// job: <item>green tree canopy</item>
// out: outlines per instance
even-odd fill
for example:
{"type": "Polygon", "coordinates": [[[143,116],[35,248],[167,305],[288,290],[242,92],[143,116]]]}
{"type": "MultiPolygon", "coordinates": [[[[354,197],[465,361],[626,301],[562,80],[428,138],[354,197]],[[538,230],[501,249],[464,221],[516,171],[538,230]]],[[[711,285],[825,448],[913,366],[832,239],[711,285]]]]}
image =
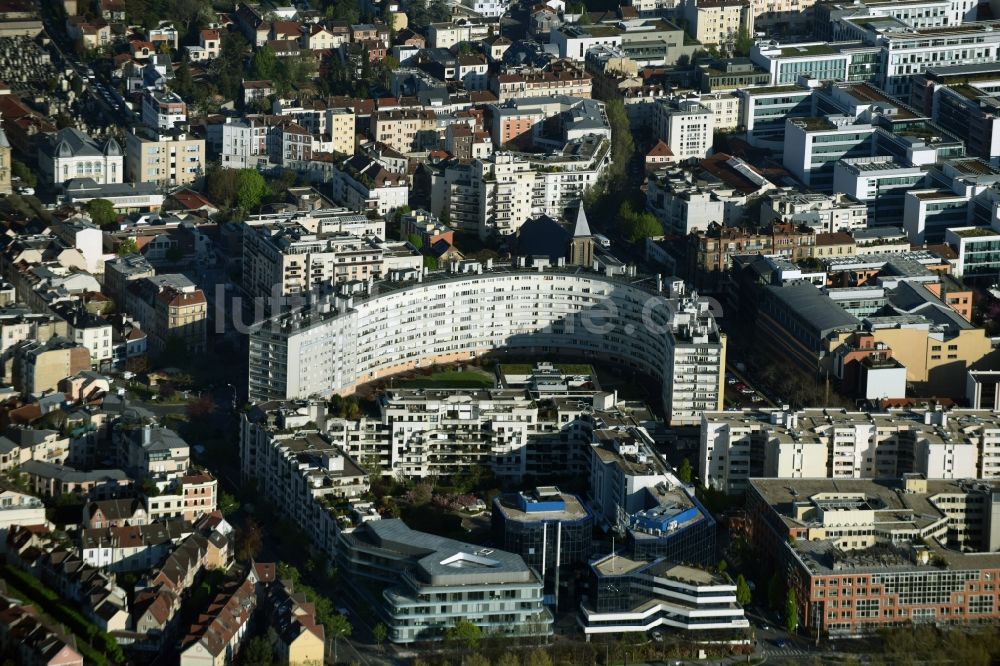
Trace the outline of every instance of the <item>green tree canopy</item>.
{"type": "Polygon", "coordinates": [[[20,179],[25,185],[33,188],[37,186],[37,177],[31,169],[26,165],[24,163],[13,159],[11,167],[13,175],[20,179]]]}
{"type": "Polygon", "coordinates": [[[260,206],[262,200],[268,193],[268,186],[263,176],[257,171],[253,169],[243,169],[239,171],[238,184],[236,196],[236,201],[240,209],[246,212],[253,210],[260,206]]]}
{"type": "Polygon", "coordinates": [[[239,188],[240,178],[238,170],[212,166],[206,171],[206,192],[211,199],[222,208],[229,208],[235,203],[239,188]]]}
{"type": "Polygon", "coordinates": [[[269,45],[264,45],[255,52],[251,60],[250,77],[255,80],[268,80],[274,77],[277,67],[277,58],[273,49],[269,45]]]}
{"type": "Polygon", "coordinates": [[[271,666],[274,662],[274,658],[273,649],[271,644],[265,636],[257,636],[249,641],[244,649],[240,654],[240,662],[245,666],[271,666]]]}
{"type": "Polygon", "coordinates": [[[122,257],[138,253],[138,248],[134,238],[126,238],[119,243],[115,253],[120,257],[122,257]]]}
{"type": "Polygon", "coordinates": [[[412,246],[418,250],[423,249],[423,241],[422,237],[418,234],[409,234],[406,239],[412,246]]]}
{"type": "Polygon", "coordinates": [[[240,502],[236,497],[224,491],[220,494],[219,503],[219,509],[222,513],[224,517],[229,518],[233,516],[240,508],[240,502]]]}
{"type": "Polygon", "coordinates": [[[349,620],[345,616],[338,614],[332,614],[327,617],[323,623],[326,634],[334,639],[334,664],[338,659],[338,643],[341,638],[349,638],[354,630],[349,620]]]}
{"type": "Polygon", "coordinates": [[[677,474],[679,479],[686,484],[690,484],[692,479],[693,471],[692,466],[689,459],[685,457],[682,461],[678,469],[677,474]]]}
{"type": "Polygon", "coordinates": [[[630,242],[635,243],[650,238],[662,236],[663,232],[662,224],[651,213],[644,211],[640,212],[635,210],[629,201],[625,201],[619,209],[618,216],[619,229],[624,237],[630,242]]]}
{"type": "Polygon", "coordinates": [[[112,202],[106,199],[93,199],[86,203],[85,208],[88,214],[94,223],[102,228],[110,227],[116,223],[118,215],[112,202]]]}
{"type": "Polygon", "coordinates": [[[525,660],[525,666],[552,666],[553,662],[552,659],[547,652],[541,649],[535,649],[526,655],[525,660]]]}
{"type": "Polygon", "coordinates": [[[612,144],[611,148],[612,164],[609,170],[610,177],[617,187],[623,185],[627,174],[628,165],[634,155],[635,149],[634,140],[628,118],[622,101],[617,98],[606,103],[605,109],[612,135],[612,144]]]}
{"type": "Polygon", "coordinates": [[[798,608],[796,592],[794,588],[790,588],[787,592],[785,606],[785,623],[786,629],[790,632],[796,631],[798,624],[798,608]]]}
{"type": "Polygon", "coordinates": [[[747,605],[751,602],[752,594],[749,585],[744,576],[741,574],[737,577],[736,584],[736,597],[737,601],[742,607],[747,605]]]}
{"type": "Polygon", "coordinates": [[[477,649],[482,638],[482,631],[480,627],[469,620],[463,619],[458,619],[453,626],[448,629],[445,635],[446,641],[457,647],[462,647],[469,650],[473,650],[477,649]]]}
{"type": "Polygon", "coordinates": [[[740,28],[737,34],[734,46],[734,55],[742,57],[748,57],[754,42],[752,37],[746,28],[740,28]]]}
{"type": "Polygon", "coordinates": [[[386,625],[380,622],[381,623],[376,624],[372,631],[374,640],[379,647],[387,640],[388,632],[386,625]]]}

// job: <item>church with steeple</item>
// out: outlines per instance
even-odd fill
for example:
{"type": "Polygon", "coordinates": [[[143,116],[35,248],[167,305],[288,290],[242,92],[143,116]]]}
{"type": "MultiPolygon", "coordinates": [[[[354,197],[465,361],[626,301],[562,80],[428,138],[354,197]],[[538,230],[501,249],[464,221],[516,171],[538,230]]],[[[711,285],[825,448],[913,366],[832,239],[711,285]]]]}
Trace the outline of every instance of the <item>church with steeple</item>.
{"type": "Polygon", "coordinates": [[[571,236],[567,263],[576,266],[592,266],[594,258],[594,246],[595,242],[581,201],[578,208],[574,228],[571,236]]]}
{"type": "Polygon", "coordinates": [[[578,206],[574,217],[569,215],[569,220],[557,221],[545,215],[528,220],[519,228],[513,253],[518,256],[546,258],[554,263],[561,261],[568,265],[592,267],[595,254],[595,242],[581,201],[578,206]]]}

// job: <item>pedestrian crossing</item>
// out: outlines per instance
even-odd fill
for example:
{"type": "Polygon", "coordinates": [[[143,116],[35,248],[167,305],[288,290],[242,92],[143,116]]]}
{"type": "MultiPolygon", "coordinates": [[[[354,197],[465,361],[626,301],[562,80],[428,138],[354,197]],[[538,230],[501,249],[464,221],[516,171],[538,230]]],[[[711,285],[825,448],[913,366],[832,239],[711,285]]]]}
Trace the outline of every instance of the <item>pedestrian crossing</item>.
{"type": "Polygon", "coordinates": [[[808,656],[810,653],[807,649],[790,647],[782,648],[773,647],[771,648],[765,648],[762,652],[763,655],[769,657],[787,657],[785,658],[808,656]]]}

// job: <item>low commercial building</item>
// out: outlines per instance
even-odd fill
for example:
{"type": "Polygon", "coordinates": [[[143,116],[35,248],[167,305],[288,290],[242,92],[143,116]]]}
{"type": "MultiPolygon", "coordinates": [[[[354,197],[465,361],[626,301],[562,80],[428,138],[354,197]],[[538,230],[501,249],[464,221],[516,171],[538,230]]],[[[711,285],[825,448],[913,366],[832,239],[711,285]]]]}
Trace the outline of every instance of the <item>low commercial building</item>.
{"type": "Polygon", "coordinates": [[[792,480],[752,479],[747,490],[748,539],[760,559],[773,562],[796,596],[799,625],[805,629],[831,635],[855,635],[887,627],[925,624],[992,624],[1000,620],[1000,610],[996,602],[995,582],[1000,574],[1000,559],[995,552],[1000,546],[998,488],[990,482],[933,480],[911,473],[898,482],[866,480],[792,480]]]}
{"type": "Polygon", "coordinates": [[[593,516],[584,503],[576,496],[561,492],[556,487],[539,487],[532,491],[501,495],[493,499],[492,516],[493,528],[497,541],[503,549],[519,555],[545,579],[548,574],[562,567],[584,564],[589,561],[592,548],[593,516]]]}
{"type": "Polygon", "coordinates": [[[590,591],[587,601],[581,604],[578,621],[586,637],[599,634],[649,631],[659,627],[691,631],[706,630],[747,630],[750,625],[736,599],[736,585],[725,574],[716,574],[706,569],[683,565],[664,558],[649,560],[613,553],[594,561],[590,567],[590,591]]]}
{"type": "Polygon", "coordinates": [[[486,634],[530,638],[544,638],[552,634],[553,615],[543,604],[542,581],[520,556],[497,549],[477,546],[413,530],[397,519],[367,521],[354,530],[341,532],[337,550],[337,563],[347,582],[382,589],[375,611],[388,629],[388,640],[401,644],[441,639],[459,617],[476,625],[486,634]]]}

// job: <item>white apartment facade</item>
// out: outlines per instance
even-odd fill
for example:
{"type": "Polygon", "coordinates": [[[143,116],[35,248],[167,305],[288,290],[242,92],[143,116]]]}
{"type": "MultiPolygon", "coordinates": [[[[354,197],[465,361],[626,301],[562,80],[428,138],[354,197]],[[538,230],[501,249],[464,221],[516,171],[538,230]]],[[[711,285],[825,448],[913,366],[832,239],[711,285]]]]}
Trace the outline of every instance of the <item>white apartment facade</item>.
{"type": "Polygon", "coordinates": [[[173,91],[165,90],[150,90],[143,96],[142,105],[142,119],[144,124],[154,129],[169,130],[175,129],[179,124],[183,125],[187,120],[187,107],[182,97],[173,91]]]}
{"type": "Polygon", "coordinates": [[[689,99],[662,99],[655,102],[653,125],[657,137],[665,142],[670,149],[674,161],[681,161],[691,158],[705,159],[711,152],[715,122],[714,113],[700,102],[699,98],[689,99]]]}
{"type": "Polygon", "coordinates": [[[408,369],[436,363],[467,360],[503,346],[541,350],[564,349],[614,358],[662,381],[665,400],[677,400],[677,415],[689,420],[699,408],[721,404],[720,367],[724,360],[724,337],[720,338],[710,311],[701,305],[684,306],[662,292],[662,285],[653,280],[641,287],[602,274],[581,270],[507,267],[497,271],[469,261],[451,271],[428,275],[367,297],[363,294],[337,300],[324,312],[315,310],[286,315],[250,335],[250,395],[253,400],[288,399],[350,391],[359,384],[408,369]],[[612,327],[584,326],[577,320],[585,311],[612,306],[619,316],[612,327]],[[682,395],[681,386],[706,387],[695,396],[682,395]],[[692,308],[696,311],[674,322],[673,312],[692,308]],[[696,331],[691,342],[671,329],[696,331]],[[675,367],[677,350],[683,350],[683,360],[675,367]],[[712,401],[709,384],[718,392],[712,401]]]}
{"type": "Polygon", "coordinates": [[[750,477],[797,478],[895,478],[908,473],[919,473],[930,479],[996,478],[1000,473],[1000,418],[990,411],[956,409],[949,412],[929,410],[890,410],[883,413],[849,412],[842,410],[807,409],[792,413],[775,410],[744,410],[737,412],[705,412],[702,417],[700,440],[700,470],[706,486],[730,493],[743,492],[750,477]]]}

